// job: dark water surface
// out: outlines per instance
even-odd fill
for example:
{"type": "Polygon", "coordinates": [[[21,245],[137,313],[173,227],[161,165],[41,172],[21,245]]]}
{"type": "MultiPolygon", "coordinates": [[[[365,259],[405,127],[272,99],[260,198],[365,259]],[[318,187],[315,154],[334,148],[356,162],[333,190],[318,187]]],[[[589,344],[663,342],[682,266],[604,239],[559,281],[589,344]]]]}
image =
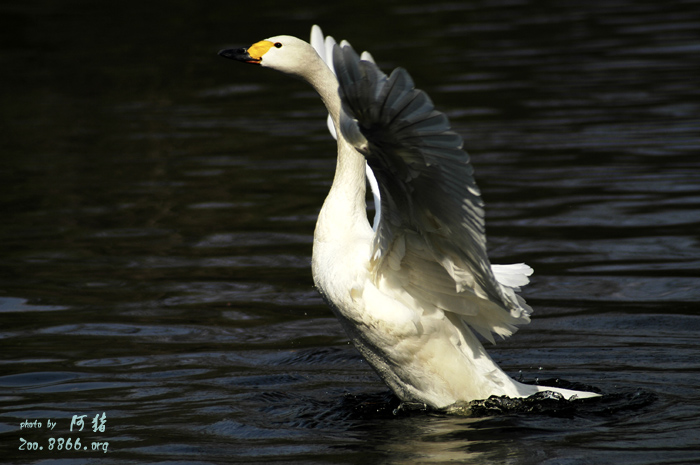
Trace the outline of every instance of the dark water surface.
{"type": "Polygon", "coordinates": [[[315,463],[682,464],[700,462],[700,1],[614,1],[336,2],[10,1],[0,5],[1,148],[0,159],[0,444],[4,463],[315,463]],[[524,295],[535,309],[532,324],[489,350],[510,374],[528,379],[560,378],[596,386],[609,397],[558,414],[514,413],[469,417],[420,412],[392,414],[394,400],[353,348],[313,288],[309,268],[314,220],[333,177],[335,147],[325,128],[325,110],[308,86],[273,72],[220,59],[217,50],[284,33],[307,38],[311,23],[372,52],[383,69],[404,65],[465,138],[487,206],[490,255],[495,263],[528,262],[536,272],[524,295]],[[81,451],[65,451],[68,438],[81,441],[81,451]],[[84,429],[70,428],[74,415],[84,416],[84,429]],[[44,449],[21,451],[21,438],[44,449]],[[20,428],[24,421],[42,421],[42,428],[20,428]]]}

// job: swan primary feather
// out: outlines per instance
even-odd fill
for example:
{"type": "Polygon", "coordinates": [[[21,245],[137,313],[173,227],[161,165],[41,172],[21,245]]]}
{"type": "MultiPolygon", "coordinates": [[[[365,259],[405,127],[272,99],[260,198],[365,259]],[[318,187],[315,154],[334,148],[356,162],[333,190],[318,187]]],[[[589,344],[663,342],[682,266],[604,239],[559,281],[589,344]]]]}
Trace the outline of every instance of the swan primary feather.
{"type": "Polygon", "coordinates": [[[316,26],[312,27],[311,44],[291,36],[274,36],[245,48],[220,51],[224,57],[275,69],[308,81],[319,94],[329,113],[329,130],[337,138],[338,156],[333,184],[319,214],[314,236],[312,271],[316,287],[337,316],[349,337],[370,365],[402,401],[422,402],[436,408],[497,395],[524,397],[545,390],[558,392],[567,398],[597,396],[593,393],[521,384],[506,375],[488,355],[475,333],[492,342],[495,336],[508,337],[521,325],[529,322],[531,309],[515,291],[527,283],[532,269],[525,264],[491,265],[487,255],[483,204],[461,136],[451,130],[446,116],[435,109],[427,94],[415,88],[412,78],[404,69],[398,68],[388,76],[381,72],[369,54],[357,55],[347,42],[336,43],[316,26]],[[373,186],[377,211],[373,229],[366,218],[366,175],[373,186]]]}

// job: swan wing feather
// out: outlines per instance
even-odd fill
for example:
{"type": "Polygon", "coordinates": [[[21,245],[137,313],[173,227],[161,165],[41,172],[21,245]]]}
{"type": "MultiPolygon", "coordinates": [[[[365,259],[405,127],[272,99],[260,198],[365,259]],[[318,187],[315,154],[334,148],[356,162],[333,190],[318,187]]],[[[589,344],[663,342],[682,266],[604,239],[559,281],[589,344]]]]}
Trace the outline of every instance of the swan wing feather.
{"type": "Polygon", "coordinates": [[[516,331],[516,325],[529,322],[530,308],[514,290],[527,283],[528,266],[509,265],[492,268],[487,255],[483,204],[461,136],[450,129],[448,118],[436,109],[426,93],[415,88],[412,78],[404,69],[398,68],[387,77],[374,63],[361,60],[350,46],[335,47],[333,52],[334,68],[339,81],[339,93],[342,101],[341,128],[343,135],[366,159],[379,184],[382,216],[375,233],[370,267],[375,285],[427,313],[448,312],[460,315],[465,323],[489,340],[493,340],[492,333],[505,337],[516,331]]]}

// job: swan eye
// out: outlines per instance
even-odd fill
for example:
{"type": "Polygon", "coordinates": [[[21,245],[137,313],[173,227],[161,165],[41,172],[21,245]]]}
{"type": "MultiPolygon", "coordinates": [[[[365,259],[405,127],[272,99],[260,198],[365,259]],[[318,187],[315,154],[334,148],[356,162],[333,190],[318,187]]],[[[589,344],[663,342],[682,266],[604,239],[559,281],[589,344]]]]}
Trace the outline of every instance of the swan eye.
{"type": "Polygon", "coordinates": [[[277,48],[281,48],[282,47],[282,43],[278,42],[277,42],[273,45],[277,48]]]}

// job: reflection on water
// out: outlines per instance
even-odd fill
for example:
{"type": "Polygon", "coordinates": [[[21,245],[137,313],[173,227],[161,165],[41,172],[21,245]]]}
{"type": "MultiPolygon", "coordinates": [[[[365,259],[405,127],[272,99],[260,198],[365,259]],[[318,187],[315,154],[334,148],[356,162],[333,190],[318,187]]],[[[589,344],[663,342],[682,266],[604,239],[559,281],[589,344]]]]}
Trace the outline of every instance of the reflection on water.
{"type": "Polygon", "coordinates": [[[115,8],[103,3],[11,2],[0,7],[0,61],[3,135],[0,168],[0,435],[9,462],[134,463],[152,462],[441,463],[689,463],[697,459],[699,418],[697,346],[700,254],[699,98],[700,5],[695,1],[663,3],[647,1],[540,3],[532,1],[426,2],[406,1],[374,5],[370,17],[358,2],[288,4],[257,2],[255,21],[243,17],[236,2],[127,2],[115,8]],[[383,69],[404,65],[465,138],[487,206],[490,253],[496,263],[528,262],[537,271],[524,295],[536,310],[530,326],[488,350],[511,375],[528,380],[558,378],[591,384],[608,394],[608,403],[579,405],[572,414],[515,414],[468,418],[421,412],[394,415],[395,401],[353,348],[312,287],[309,267],[314,220],[332,179],[335,147],[325,128],[325,110],[308,87],[277,74],[220,60],[215,51],[285,32],[305,37],[314,21],[338,38],[348,37],[358,49],[370,49],[383,69]],[[80,438],[83,444],[109,441],[109,451],[20,450],[20,438],[46,446],[50,438],[80,438]],[[72,415],[91,417],[106,413],[106,431],[70,432],[72,415]],[[55,430],[19,428],[24,420],[56,421],[55,430]]]}

